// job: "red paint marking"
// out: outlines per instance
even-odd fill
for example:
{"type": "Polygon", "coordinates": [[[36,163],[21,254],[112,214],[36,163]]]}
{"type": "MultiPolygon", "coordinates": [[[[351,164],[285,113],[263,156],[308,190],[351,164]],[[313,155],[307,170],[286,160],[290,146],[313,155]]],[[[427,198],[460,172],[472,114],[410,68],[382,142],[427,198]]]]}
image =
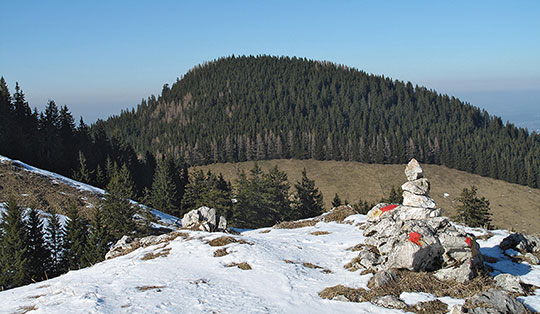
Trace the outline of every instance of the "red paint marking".
{"type": "Polygon", "coordinates": [[[472,242],[471,238],[467,237],[466,236],[465,241],[469,247],[472,247],[472,242]]]}
{"type": "Polygon", "coordinates": [[[385,206],[381,208],[381,212],[391,211],[392,210],[396,208],[397,207],[399,206],[397,205],[389,205],[385,206]]]}
{"type": "Polygon", "coordinates": [[[422,246],[422,244],[420,242],[422,235],[416,232],[412,232],[410,233],[409,234],[409,240],[417,245],[422,246]]]}

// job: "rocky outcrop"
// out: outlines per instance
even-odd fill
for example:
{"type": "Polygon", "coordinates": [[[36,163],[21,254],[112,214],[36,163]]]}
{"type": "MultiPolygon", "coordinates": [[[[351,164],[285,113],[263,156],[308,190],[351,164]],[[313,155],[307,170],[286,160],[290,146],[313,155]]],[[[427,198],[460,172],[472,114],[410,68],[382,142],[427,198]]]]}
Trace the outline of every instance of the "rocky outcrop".
{"type": "Polygon", "coordinates": [[[178,237],[186,238],[189,236],[185,233],[177,231],[173,231],[173,232],[156,236],[150,236],[142,238],[135,238],[125,235],[112,246],[105,256],[105,259],[109,259],[125,255],[130,253],[137,249],[142,247],[146,247],[170,241],[178,237]]]}
{"type": "Polygon", "coordinates": [[[223,232],[227,231],[227,222],[224,216],[217,217],[215,208],[211,208],[204,206],[190,211],[183,216],[182,221],[182,229],[199,230],[209,232],[214,232],[219,231],[223,232]]]}
{"type": "Polygon", "coordinates": [[[498,289],[490,289],[487,291],[476,295],[466,300],[466,305],[455,305],[449,314],[505,314],[509,313],[516,314],[520,314],[529,313],[526,309],[523,304],[519,302],[516,298],[510,296],[504,292],[498,289]]]}
{"type": "Polygon", "coordinates": [[[436,277],[442,280],[455,280],[461,282],[474,278],[483,268],[483,259],[474,236],[452,225],[449,219],[441,216],[441,210],[437,208],[434,200],[429,196],[430,184],[417,161],[413,159],[407,166],[405,171],[408,181],[402,185],[404,199],[403,204],[378,204],[367,213],[367,225],[364,231],[365,243],[374,247],[379,254],[369,254],[373,249],[366,251],[361,251],[356,261],[361,266],[377,271],[394,268],[415,271],[432,271],[436,277]]]}

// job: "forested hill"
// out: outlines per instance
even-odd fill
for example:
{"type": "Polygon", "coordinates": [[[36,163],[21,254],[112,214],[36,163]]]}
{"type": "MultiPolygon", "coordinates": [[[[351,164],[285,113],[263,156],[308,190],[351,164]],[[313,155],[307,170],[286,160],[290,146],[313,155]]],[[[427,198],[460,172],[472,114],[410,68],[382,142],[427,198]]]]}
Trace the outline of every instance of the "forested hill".
{"type": "Polygon", "coordinates": [[[540,135],[503,123],[501,119],[460,100],[428,89],[381,76],[375,76],[346,66],[297,58],[264,56],[232,57],[220,59],[195,67],[171,86],[165,85],[160,96],[143,100],[136,110],[126,111],[102,123],[109,134],[120,134],[141,154],[148,150],[155,153],[183,157],[192,165],[216,162],[255,160],[278,158],[333,160],[350,160],[373,163],[405,163],[413,156],[423,163],[441,164],[449,167],[538,188],[540,178],[540,135]]]}

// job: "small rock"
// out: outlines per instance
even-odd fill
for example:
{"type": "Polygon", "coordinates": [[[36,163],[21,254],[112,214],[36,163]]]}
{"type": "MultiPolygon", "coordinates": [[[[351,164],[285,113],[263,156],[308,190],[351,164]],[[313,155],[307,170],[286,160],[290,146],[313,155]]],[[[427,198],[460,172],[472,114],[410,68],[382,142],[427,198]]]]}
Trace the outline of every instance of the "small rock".
{"type": "Polygon", "coordinates": [[[407,304],[403,301],[397,297],[392,295],[385,295],[387,296],[383,296],[375,298],[372,301],[373,304],[387,308],[399,309],[403,309],[407,308],[407,304]]]}
{"type": "Polygon", "coordinates": [[[475,277],[476,276],[476,272],[474,267],[472,267],[470,260],[466,260],[456,267],[447,268],[443,268],[433,273],[434,276],[440,280],[445,281],[455,281],[463,283],[475,277]]]}
{"type": "Polygon", "coordinates": [[[522,303],[521,303],[515,298],[511,297],[502,291],[493,288],[481,294],[474,295],[471,299],[471,303],[473,306],[477,305],[472,313],[507,313],[518,314],[527,313],[527,311],[522,303]],[[485,310],[480,310],[483,308],[485,310]]]}
{"type": "Polygon", "coordinates": [[[411,160],[406,167],[405,172],[406,175],[408,180],[411,181],[419,179],[423,177],[423,171],[419,164],[417,160],[413,158],[411,160]]]}
{"type": "Polygon", "coordinates": [[[344,296],[342,295],[337,295],[333,297],[332,300],[345,302],[349,302],[351,301],[344,296]]]}
{"type": "Polygon", "coordinates": [[[370,280],[368,284],[368,287],[372,289],[385,286],[386,285],[397,280],[398,276],[396,272],[392,269],[387,269],[389,270],[382,270],[376,273],[375,274],[370,280]]]}
{"type": "Polygon", "coordinates": [[[537,257],[531,253],[526,253],[524,256],[525,261],[532,265],[538,265],[540,261],[539,261],[538,257],[537,257]]]}
{"type": "Polygon", "coordinates": [[[524,294],[524,291],[520,283],[520,279],[516,276],[514,276],[510,274],[498,274],[494,279],[497,287],[507,292],[512,293],[524,294]]]}
{"type": "Polygon", "coordinates": [[[427,178],[423,178],[412,181],[409,181],[403,184],[401,187],[403,191],[407,191],[414,194],[421,195],[428,195],[430,190],[430,184],[427,178]]]}
{"type": "Polygon", "coordinates": [[[219,230],[226,230],[227,228],[227,220],[224,218],[226,217],[220,216],[219,220],[218,229],[219,230]]]}

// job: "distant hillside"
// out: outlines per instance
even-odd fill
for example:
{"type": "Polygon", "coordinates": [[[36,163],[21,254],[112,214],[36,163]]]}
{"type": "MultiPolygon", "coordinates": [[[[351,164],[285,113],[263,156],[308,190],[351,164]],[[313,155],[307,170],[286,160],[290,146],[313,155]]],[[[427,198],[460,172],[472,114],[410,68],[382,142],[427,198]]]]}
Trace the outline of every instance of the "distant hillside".
{"type": "Polygon", "coordinates": [[[144,101],[135,109],[98,123],[96,127],[104,126],[109,135],[119,135],[128,141],[142,157],[147,149],[159,156],[163,154],[184,157],[191,165],[200,165],[209,163],[283,158],[356,161],[381,164],[404,164],[413,157],[423,163],[437,164],[515,183],[537,187],[540,180],[540,136],[509,124],[504,125],[501,119],[455,98],[412,84],[372,75],[342,65],[296,58],[263,56],[253,57],[231,57],[215,60],[195,67],[170,86],[165,84],[160,97],[153,96],[144,101]]]}
{"type": "MultiPolygon", "coordinates": [[[[452,207],[453,200],[458,197],[463,189],[475,184],[478,188],[480,194],[490,200],[493,217],[493,223],[496,227],[528,233],[540,233],[540,190],[479,176],[437,165],[422,165],[426,175],[431,183],[431,195],[443,210],[443,214],[449,216],[455,215],[455,211],[452,207]],[[449,194],[446,198],[443,193],[449,194]]],[[[377,201],[391,190],[392,185],[398,187],[406,181],[402,165],[381,165],[339,161],[293,160],[281,160],[260,161],[259,164],[264,170],[276,165],[288,174],[289,182],[293,183],[300,179],[302,169],[306,167],[309,178],[314,179],[324,196],[325,206],[329,208],[335,193],[339,194],[342,199],[354,203],[360,200],[377,201]]],[[[223,163],[199,167],[196,169],[210,170],[217,173],[222,172],[225,178],[234,181],[238,170],[242,169],[247,171],[253,166],[253,162],[223,163]]]]}

